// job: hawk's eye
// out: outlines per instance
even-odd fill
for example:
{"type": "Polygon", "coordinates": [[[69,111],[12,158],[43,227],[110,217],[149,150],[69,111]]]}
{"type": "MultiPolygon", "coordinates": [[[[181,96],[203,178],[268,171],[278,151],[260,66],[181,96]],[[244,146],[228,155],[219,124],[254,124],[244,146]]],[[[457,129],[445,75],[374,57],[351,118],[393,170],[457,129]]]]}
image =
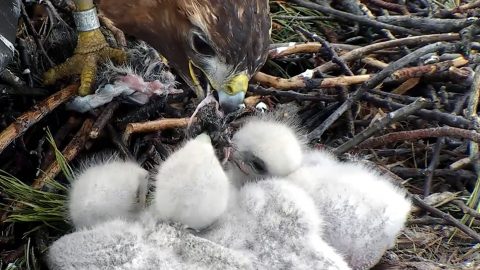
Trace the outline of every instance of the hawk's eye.
{"type": "Polygon", "coordinates": [[[198,53],[208,56],[214,56],[215,54],[215,52],[213,48],[203,39],[197,34],[193,34],[193,39],[192,41],[193,45],[193,49],[198,53]]]}

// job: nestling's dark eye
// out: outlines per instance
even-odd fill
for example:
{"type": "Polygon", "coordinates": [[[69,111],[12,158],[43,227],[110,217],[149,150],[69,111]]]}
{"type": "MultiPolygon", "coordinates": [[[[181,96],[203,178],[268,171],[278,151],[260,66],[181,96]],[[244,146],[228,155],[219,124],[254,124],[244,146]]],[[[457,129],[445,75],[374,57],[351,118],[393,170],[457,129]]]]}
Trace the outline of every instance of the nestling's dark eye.
{"type": "Polygon", "coordinates": [[[267,170],[266,169],[265,163],[261,160],[257,158],[251,161],[251,165],[254,170],[258,173],[261,174],[265,174],[267,170]]]}
{"type": "Polygon", "coordinates": [[[213,48],[203,39],[197,34],[194,33],[192,38],[194,39],[192,41],[193,45],[193,49],[197,52],[203,55],[210,56],[214,56],[215,54],[215,52],[213,48]]]}

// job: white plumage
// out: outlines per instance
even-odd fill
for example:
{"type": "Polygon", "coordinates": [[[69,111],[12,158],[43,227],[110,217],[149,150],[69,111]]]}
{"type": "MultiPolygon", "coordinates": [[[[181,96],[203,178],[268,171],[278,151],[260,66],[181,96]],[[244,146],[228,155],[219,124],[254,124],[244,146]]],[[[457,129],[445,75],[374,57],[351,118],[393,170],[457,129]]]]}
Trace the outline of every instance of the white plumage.
{"type": "Polygon", "coordinates": [[[245,181],[252,181],[264,178],[267,176],[275,176],[282,177],[297,169],[301,166],[302,156],[302,145],[296,133],[292,129],[287,126],[275,121],[271,121],[255,118],[250,118],[245,125],[234,134],[232,140],[233,145],[236,151],[233,154],[233,160],[238,164],[230,164],[228,170],[229,177],[237,186],[241,186],[245,181]]]}
{"type": "Polygon", "coordinates": [[[343,254],[347,262],[355,269],[368,269],[375,265],[387,249],[393,247],[396,237],[403,228],[411,206],[410,202],[405,198],[406,194],[403,190],[393,185],[386,176],[382,176],[373,169],[358,163],[336,161],[330,154],[318,150],[305,155],[313,162],[305,166],[288,176],[291,181],[304,188],[314,199],[319,210],[325,221],[324,228],[325,233],[324,237],[326,241],[343,254]]]}
{"type": "MultiPolygon", "coordinates": [[[[256,162],[265,165],[264,179],[268,176],[279,176],[288,179],[304,189],[314,200],[319,213],[324,221],[324,239],[343,255],[353,269],[367,269],[376,264],[387,248],[392,247],[397,236],[403,228],[410,209],[410,203],[405,197],[404,191],[394,186],[387,177],[379,174],[372,169],[357,163],[337,161],[335,157],[325,151],[305,151],[299,154],[302,144],[294,134],[295,130],[280,122],[269,120],[258,119],[250,121],[235,134],[234,139],[237,153],[236,158],[250,157],[252,152],[261,160],[256,162]]],[[[242,170],[232,164],[231,174],[241,177],[242,170]]],[[[240,162],[248,163],[252,161],[245,159],[240,162]]]]}
{"type": "Polygon", "coordinates": [[[226,213],[209,230],[202,232],[200,236],[231,249],[239,251],[251,258],[258,260],[257,269],[315,269],[346,270],[350,269],[345,261],[323,238],[319,228],[322,228],[323,218],[319,215],[312,198],[303,190],[295,185],[280,178],[270,178],[264,181],[249,182],[239,189],[237,198],[226,213]]]}
{"type": "Polygon", "coordinates": [[[154,195],[154,202],[150,209],[160,220],[178,222],[191,228],[199,230],[208,226],[214,222],[226,209],[229,197],[230,185],[229,181],[216,156],[210,139],[208,135],[203,134],[189,141],[181,148],[172,154],[160,167],[158,173],[155,177],[156,183],[156,189],[154,195]]]}
{"type": "Polygon", "coordinates": [[[76,229],[93,226],[102,222],[116,218],[132,219],[136,217],[141,210],[145,207],[145,203],[148,185],[148,172],[135,163],[130,161],[124,161],[112,159],[108,160],[103,160],[93,159],[87,163],[85,169],[77,175],[72,185],[69,196],[68,207],[70,217],[73,224],[76,229]]]}

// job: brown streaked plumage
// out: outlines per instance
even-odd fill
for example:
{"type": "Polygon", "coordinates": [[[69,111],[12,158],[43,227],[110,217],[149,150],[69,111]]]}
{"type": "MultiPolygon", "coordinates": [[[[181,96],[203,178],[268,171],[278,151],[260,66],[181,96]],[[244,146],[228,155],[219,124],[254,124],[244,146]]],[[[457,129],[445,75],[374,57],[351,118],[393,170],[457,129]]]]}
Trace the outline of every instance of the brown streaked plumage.
{"type": "MultiPolygon", "coordinates": [[[[220,103],[226,107],[238,105],[238,100],[243,101],[243,97],[247,87],[247,81],[266,61],[267,51],[270,40],[270,32],[271,22],[269,14],[268,0],[140,0],[136,1],[124,0],[98,0],[97,5],[102,12],[113,21],[123,31],[147,42],[157,49],[177,71],[180,76],[192,87],[196,86],[195,75],[191,75],[190,62],[193,67],[195,74],[205,76],[212,87],[219,92],[220,103]]],[[[204,86],[202,91],[196,91],[197,95],[204,96],[206,90],[204,86]]]]}

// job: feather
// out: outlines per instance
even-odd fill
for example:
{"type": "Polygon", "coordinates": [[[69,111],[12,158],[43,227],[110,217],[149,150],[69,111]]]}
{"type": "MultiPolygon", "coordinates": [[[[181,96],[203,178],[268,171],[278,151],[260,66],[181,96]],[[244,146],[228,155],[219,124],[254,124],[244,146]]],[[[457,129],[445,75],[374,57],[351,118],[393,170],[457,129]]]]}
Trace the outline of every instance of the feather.
{"type": "Polygon", "coordinates": [[[200,234],[203,237],[233,250],[242,251],[249,256],[259,260],[259,269],[350,269],[342,257],[328,244],[321,237],[322,221],[318,215],[313,201],[303,190],[280,178],[276,178],[263,181],[246,183],[240,190],[236,199],[224,216],[209,230],[200,234]]]}
{"type": "Polygon", "coordinates": [[[156,189],[154,195],[154,202],[151,209],[160,220],[178,222],[197,230],[210,226],[226,209],[229,197],[230,183],[215,154],[209,137],[205,134],[201,134],[194,139],[189,141],[181,148],[175,152],[161,165],[155,178],[156,182],[156,189]]]}
{"type": "Polygon", "coordinates": [[[102,157],[95,157],[85,162],[82,166],[81,172],[77,173],[71,187],[68,199],[68,209],[71,220],[75,228],[90,227],[108,220],[120,217],[127,219],[134,219],[145,206],[146,195],[148,186],[148,172],[132,161],[124,161],[111,156],[104,156],[102,157]]]}
{"type": "Polygon", "coordinates": [[[405,192],[392,184],[390,179],[359,163],[351,162],[340,162],[332,155],[325,151],[304,149],[302,142],[296,134],[296,130],[276,119],[266,119],[262,117],[251,119],[233,135],[236,153],[233,158],[240,159],[229,165],[229,175],[241,183],[251,181],[251,176],[255,175],[255,180],[267,179],[271,176],[282,177],[296,184],[312,196],[319,214],[324,220],[324,240],[342,254],[353,269],[367,269],[375,265],[387,249],[392,247],[399,232],[403,229],[411,204],[405,197],[405,192]],[[266,164],[265,169],[261,174],[254,174],[236,165],[240,163],[249,163],[249,155],[239,154],[246,152],[253,153],[258,159],[256,163],[266,164]]]}

